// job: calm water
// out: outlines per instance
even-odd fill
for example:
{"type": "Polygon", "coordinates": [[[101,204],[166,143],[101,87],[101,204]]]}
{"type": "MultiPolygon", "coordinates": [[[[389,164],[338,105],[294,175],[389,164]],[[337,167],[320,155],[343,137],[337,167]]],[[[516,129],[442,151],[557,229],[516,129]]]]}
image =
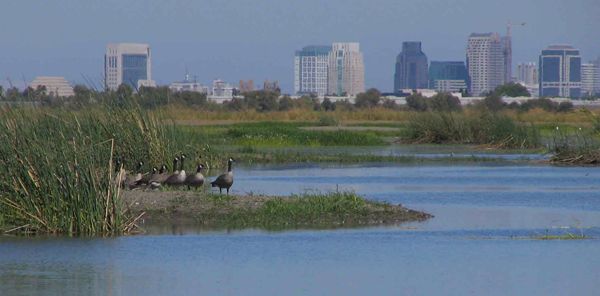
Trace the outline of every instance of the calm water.
{"type": "Polygon", "coordinates": [[[293,194],[306,191],[353,190],[370,198],[397,203],[432,213],[437,217],[423,223],[413,223],[392,227],[328,231],[294,231],[273,233],[254,231],[205,233],[198,230],[167,226],[149,228],[149,235],[106,239],[0,239],[0,295],[188,295],[192,294],[215,295],[487,295],[595,295],[600,288],[600,240],[560,241],[544,241],[516,238],[551,233],[581,232],[600,238],[600,168],[561,168],[546,166],[429,166],[363,165],[359,166],[287,166],[240,168],[236,170],[235,193],[293,194]]]}

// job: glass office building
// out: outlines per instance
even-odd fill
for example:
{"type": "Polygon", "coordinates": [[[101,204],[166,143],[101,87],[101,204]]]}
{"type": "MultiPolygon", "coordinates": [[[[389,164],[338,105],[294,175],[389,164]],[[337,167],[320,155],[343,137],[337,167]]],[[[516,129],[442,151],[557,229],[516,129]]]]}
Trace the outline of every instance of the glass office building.
{"type": "Polygon", "coordinates": [[[581,87],[581,58],[579,50],[576,49],[569,45],[552,45],[542,51],[539,60],[539,88],[540,96],[580,98],[582,94],[581,87]]]}
{"type": "Polygon", "coordinates": [[[428,62],[427,57],[421,47],[421,42],[403,42],[402,47],[402,52],[397,57],[395,66],[394,85],[394,92],[397,92],[403,89],[424,89],[428,88],[429,81],[428,76],[428,62]]]}
{"type": "Polygon", "coordinates": [[[437,91],[448,92],[457,92],[466,91],[468,86],[468,74],[465,63],[462,61],[432,61],[429,67],[429,88],[436,89],[437,91]]]}

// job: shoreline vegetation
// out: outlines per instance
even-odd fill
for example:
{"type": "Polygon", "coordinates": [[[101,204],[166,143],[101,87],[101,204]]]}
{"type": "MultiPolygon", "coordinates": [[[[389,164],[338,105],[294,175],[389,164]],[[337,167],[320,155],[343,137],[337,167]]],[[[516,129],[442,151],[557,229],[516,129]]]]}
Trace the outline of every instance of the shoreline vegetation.
{"type": "Polygon", "coordinates": [[[194,106],[155,105],[151,99],[155,94],[143,89],[138,95],[121,88],[115,92],[98,93],[88,90],[86,103],[79,104],[50,102],[41,106],[0,106],[0,155],[6,156],[0,159],[0,229],[14,234],[117,235],[133,232],[139,218],[123,206],[121,189],[115,181],[115,159],[122,159],[125,169],[132,170],[138,161],[144,161],[143,172],[147,172],[176,155],[187,153],[192,156],[187,165],[203,162],[209,168],[221,168],[229,156],[246,163],[345,162],[381,162],[414,163],[499,161],[490,157],[454,157],[422,158],[416,156],[364,155],[343,152],[331,154],[319,153],[319,147],[372,147],[403,143],[470,145],[477,148],[508,152],[517,150],[555,152],[552,163],[579,165],[584,158],[588,164],[599,164],[598,133],[600,125],[593,112],[570,111],[539,99],[531,109],[495,104],[493,100],[474,106],[462,107],[451,97],[443,95],[430,99],[415,97],[413,106],[406,110],[387,101],[382,103],[378,93],[371,91],[357,99],[356,104],[324,102],[319,103],[311,98],[290,100],[260,93],[215,109],[207,102],[194,106]],[[560,161],[571,151],[590,152],[591,158],[576,157],[574,161],[560,161]],[[202,117],[210,112],[232,121],[226,124],[205,125],[215,117],[202,117]],[[285,150],[296,147],[315,148],[312,152],[291,152],[285,150]],[[174,123],[182,120],[203,121],[203,124],[180,125],[174,123]],[[279,107],[288,103],[286,108],[270,111],[276,102],[279,107]],[[541,120],[547,115],[559,124],[541,120]],[[248,117],[257,116],[253,122],[244,122],[248,117]]]}
{"type": "Polygon", "coordinates": [[[133,215],[144,217],[140,221],[141,230],[145,225],[160,224],[169,224],[190,225],[206,229],[237,229],[250,228],[270,230],[340,228],[391,225],[407,222],[423,221],[433,217],[429,214],[408,209],[401,206],[368,200],[351,192],[309,193],[286,197],[280,197],[256,195],[224,195],[194,191],[129,191],[123,193],[123,200],[133,215]]]}

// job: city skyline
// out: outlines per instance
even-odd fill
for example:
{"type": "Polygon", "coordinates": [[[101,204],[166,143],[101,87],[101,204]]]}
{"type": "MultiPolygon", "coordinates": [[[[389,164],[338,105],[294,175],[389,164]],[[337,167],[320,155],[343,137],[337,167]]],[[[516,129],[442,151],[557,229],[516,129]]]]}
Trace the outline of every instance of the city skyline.
{"type": "Polygon", "coordinates": [[[4,37],[3,53],[0,57],[0,84],[7,86],[6,76],[19,86],[37,76],[48,75],[63,76],[74,83],[88,84],[88,80],[100,85],[103,75],[103,54],[106,44],[112,42],[138,42],[150,44],[153,50],[153,79],[162,86],[181,79],[187,69],[198,76],[198,81],[211,81],[217,77],[227,81],[278,79],[285,93],[293,93],[293,55],[295,50],[309,44],[327,44],[339,40],[360,41],[365,63],[365,86],[389,91],[393,82],[393,62],[404,40],[420,40],[429,59],[456,61],[464,60],[465,45],[470,32],[503,32],[508,21],[526,22],[526,26],[512,29],[513,69],[521,62],[536,62],[540,51],[549,44],[568,43],[580,49],[584,61],[595,60],[600,54],[600,33],[592,28],[599,27],[600,2],[583,0],[574,2],[562,1],[542,1],[498,3],[493,2],[455,1],[450,3],[431,1],[416,4],[390,1],[369,2],[359,1],[346,5],[333,1],[323,4],[320,10],[311,9],[311,3],[281,4],[275,1],[261,1],[253,4],[236,1],[225,3],[194,3],[179,1],[169,3],[132,1],[129,5],[116,1],[93,2],[90,6],[74,1],[62,1],[51,4],[37,1],[6,2],[6,11],[14,12],[1,19],[0,24],[9,29],[19,18],[36,19],[22,24],[18,30],[6,30],[4,37]],[[226,28],[212,25],[225,17],[233,23],[226,28]],[[181,11],[174,8],[183,5],[187,8],[176,20],[171,17],[181,11]],[[258,12],[258,19],[248,20],[241,16],[258,12]],[[434,18],[451,18],[452,22],[442,24],[434,18]],[[42,22],[46,27],[45,34],[40,34],[38,29],[42,22]],[[66,8],[79,13],[64,15],[66,8]],[[135,11],[140,18],[127,17],[135,11]],[[511,3],[518,6],[519,10],[511,9],[511,3]],[[493,15],[486,14],[490,10],[495,10],[493,15]]]}

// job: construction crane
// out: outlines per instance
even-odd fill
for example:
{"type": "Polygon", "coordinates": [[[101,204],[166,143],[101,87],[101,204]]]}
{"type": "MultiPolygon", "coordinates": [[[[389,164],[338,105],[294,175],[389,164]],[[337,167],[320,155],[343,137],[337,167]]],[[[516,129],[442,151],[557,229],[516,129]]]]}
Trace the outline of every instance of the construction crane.
{"type": "MultiPolygon", "coordinates": [[[[504,82],[507,83],[512,81],[512,38],[511,36],[513,23],[509,21],[507,24],[507,29],[506,36],[502,38],[504,44],[503,48],[504,62],[504,67],[505,71],[504,75],[504,82]]],[[[526,22],[522,22],[515,25],[525,26],[526,22]]]]}

